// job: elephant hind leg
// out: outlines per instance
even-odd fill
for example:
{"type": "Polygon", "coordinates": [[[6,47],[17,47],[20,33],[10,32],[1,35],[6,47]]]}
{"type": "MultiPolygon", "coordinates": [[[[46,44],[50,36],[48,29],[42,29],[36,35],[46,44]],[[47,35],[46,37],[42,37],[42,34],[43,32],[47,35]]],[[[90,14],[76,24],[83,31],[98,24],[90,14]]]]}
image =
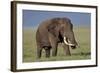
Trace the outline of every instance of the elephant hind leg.
{"type": "Polygon", "coordinates": [[[46,54],[45,53],[46,58],[49,58],[50,56],[50,47],[45,47],[44,50],[45,48],[45,52],[46,54]]]}
{"type": "Polygon", "coordinates": [[[41,58],[42,50],[43,49],[39,48],[37,50],[37,58],[41,58]]]}

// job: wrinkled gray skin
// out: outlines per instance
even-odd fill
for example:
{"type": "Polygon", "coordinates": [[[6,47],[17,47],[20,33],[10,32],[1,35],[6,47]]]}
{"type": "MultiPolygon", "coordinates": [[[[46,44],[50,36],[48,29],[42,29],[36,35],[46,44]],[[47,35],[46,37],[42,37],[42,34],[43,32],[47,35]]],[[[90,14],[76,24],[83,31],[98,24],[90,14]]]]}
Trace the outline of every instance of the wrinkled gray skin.
{"type": "Polygon", "coordinates": [[[70,47],[74,49],[75,47],[76,49],[77,43],[75,39],[73,30],[73,26],[70,19],[66,18],[54,18],[52,19],[46,20],[41,23],[38,28],[36,34],[37,49],[37,57],[40,58],[41,56],[42,51],[44,48],[46,56],[46,57],[50,57],[50,50],[52,50],[52,56],[56,56],[57,54],[57,48],[59,43],[62,43],[63,47],[65,51],[66,55],[71,55],[69,48],[69,47],[70,46],[65,44],[63,38],[64,40],[64,35],[66,37],[66,41],[68,41],[69,40],[71,44],[73,44],[75,45],[70,47]]]}

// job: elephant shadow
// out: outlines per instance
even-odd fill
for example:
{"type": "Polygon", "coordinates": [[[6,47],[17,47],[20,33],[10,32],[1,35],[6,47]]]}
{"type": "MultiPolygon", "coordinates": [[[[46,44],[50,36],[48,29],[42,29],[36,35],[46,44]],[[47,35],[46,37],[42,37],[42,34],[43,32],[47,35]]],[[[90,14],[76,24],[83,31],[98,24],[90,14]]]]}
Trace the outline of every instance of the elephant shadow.
{"type": "Polygon", "coordinates": [[[86,56],[91,55],[91,52],[80,52],[78,53],[72,53],[72,55],[78,56],[78,55],[82,56],[86,56]]]}

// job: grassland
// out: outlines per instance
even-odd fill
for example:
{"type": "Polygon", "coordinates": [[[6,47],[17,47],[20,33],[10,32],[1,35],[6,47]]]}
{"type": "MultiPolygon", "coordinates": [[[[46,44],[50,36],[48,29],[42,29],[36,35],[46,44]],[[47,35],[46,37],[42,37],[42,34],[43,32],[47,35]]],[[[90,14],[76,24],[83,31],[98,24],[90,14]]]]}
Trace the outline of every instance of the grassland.
{"type": "MultiPolygon", "coordinates": [[[[91,51],[90,47],[91,49],[90,45],[90,41],[91,43],[90,38],[90,28],[88,27],[75,27],[74,30],[75,37],[80,47],[75,49],[71,49],[70,47],[70,50],[72,55],[70,56],[66,56],[62,47],[59,45],[57,56],[58,57],[52,57],[52,56],[49,58],[45,58],[45,53],[43,49],[42,54],[42,58],[38,61],[56,61],[60,60],[58,61],[63,60],[84,60],[82,59],[86,60],[84,59],[90,59],[91,57],[91,52],[89,51],[91,51]]],[[[35,40],[36,29],[30,28],[27,28],[23,29],[23,62],[36,62],[37,61],[36,56],[36,38],[35,40]]]]}

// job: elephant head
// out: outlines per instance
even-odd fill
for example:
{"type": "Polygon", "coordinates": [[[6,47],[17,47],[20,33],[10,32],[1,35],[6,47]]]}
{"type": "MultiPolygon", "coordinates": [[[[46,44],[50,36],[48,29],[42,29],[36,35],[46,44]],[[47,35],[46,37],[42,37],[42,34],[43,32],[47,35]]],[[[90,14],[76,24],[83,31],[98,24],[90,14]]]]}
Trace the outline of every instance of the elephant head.
{"type": "Polygon", "coordinates": [[[71,46],[72,49],[76,48],[77,44],[77,42],[76,42],[73,30],[73,24],[72,24],[70,19],[66,18],[53,18],[50,22],[49,28],[48,29],[54,36],[58,38],[58,41],[59,39],[61,43],[62,42],[69,46],[71,46]]]}

